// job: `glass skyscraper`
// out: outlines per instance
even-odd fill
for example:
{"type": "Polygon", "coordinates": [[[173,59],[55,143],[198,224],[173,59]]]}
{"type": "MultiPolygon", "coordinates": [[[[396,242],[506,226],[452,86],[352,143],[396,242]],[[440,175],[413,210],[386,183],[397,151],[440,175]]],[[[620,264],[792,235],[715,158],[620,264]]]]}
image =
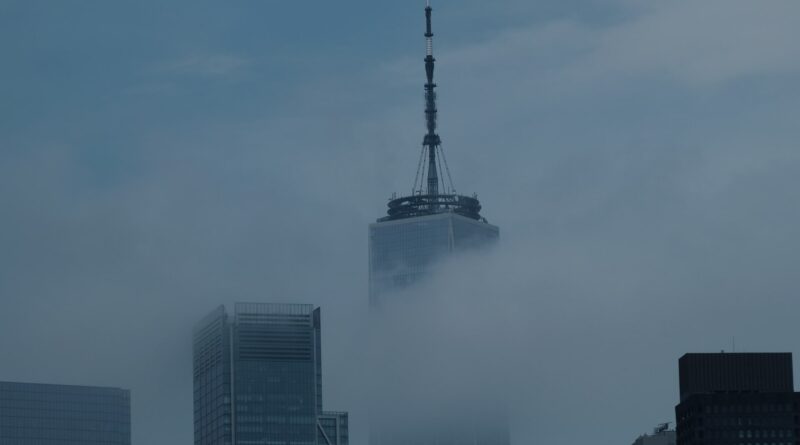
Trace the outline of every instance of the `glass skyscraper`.
{"type": "Polygon", "coordinates": [[[447,211],[440,213],[397,219],[382,219],[369,226],[369,290],[370,306],[375,307],[380,305],[382,297],[413,284],[430,272],[437,262],[452,254],[494,244],[499,239],[499,228],[480,219],[477,220],[454,212],[447,211]]]}
{"type": "MultiPolygon", "coordinates": [[[[434,81],[435,63],[433,51],[432,8],[429,1],[425,11],[426,22],[425,93],[425,112],[426,132],[424,136],[415,179],[410,196],[392,197],[388,204],[387,214],[369,226],[369,304],[377,319],[391,309],[391,300],[403,295],[397,291],[410,291],[423,279],[436,274],[437,264],[456,254],[491,246],[499,240],[499,229],[480,215],[482,208],[476,196],[465,196],[456,193],[437,130],[437,85],[434,81]]],[[[376,409],[371,412],[370,445],[506,445],[510,442],[504,404],[486,400],[465,405],[460,403],[445,409],[433,409],[435,414],[422,408],[431,409],[435,396],[431,395],[428,401],[425,395],[409,403],[422,409],[407,408],[400,413],[376,409]]],[[[403,320],[413,330],[415,319],[403,320]]],[[[375,405],[386,406],[392,403],[389,399],[375,405]]],[[[427,363],[415,363],[416,366],[425,367],[427,363]]]]}
{"type": "Polygon", "coordinates": [[[436,263],[451,254],[492,244],[499,238],[499,228],[488,223],[480,214],[482,208],[477,196],[465,196],[456,193],[437,130],[437,85],[434,81],[435,63],[433,52],[432,7],[429,2],[425,10],[426,21],[425,94],[425,114],[427,131],[424,136],[416,175],[411,195],[399,197],[395,196],[389,201],[387,214],[369,226],[369,298],[372,309],[380,306],[387,294],[407,287],[430,273],[436,263]]]}
{"type": "Polygon", "coordinates": [[[130,392],[124,389],[78,386],[5,382],[0,382],[0,445],[131,445],[131,427],[130,392]]]}
{"type": "Polygon", "coordinates": [[[236,303],[234,316],[230,318],[222,305],[197,325],[194,334],[194,420],[196,445],[347,445],[349,439],[347,413],[328,413],[322,411],[322,393],[320,311],[311,305],[236,303]]]}

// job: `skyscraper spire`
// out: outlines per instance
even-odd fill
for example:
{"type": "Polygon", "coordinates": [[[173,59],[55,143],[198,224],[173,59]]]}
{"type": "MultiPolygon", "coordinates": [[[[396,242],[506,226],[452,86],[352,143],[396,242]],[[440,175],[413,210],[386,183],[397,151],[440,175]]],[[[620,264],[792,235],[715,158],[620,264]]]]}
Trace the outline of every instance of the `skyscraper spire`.
{"type": "Polygon", "coordinates": [[[436,123],[437,117],[436,98],[434,78],[435,59],[433,56],[433,40],[432,23],[431,19],[432,15],[432,10],[429,0],[425,9],[426,19],[426,46],[427,52],[425,60],[425,66],[427,78],[427,82],[425,85],[425,94],[426,106],[425,111],[426,119],[427,133],[424,138],[423,145],[427,148],[428,154],[427,187],[427,194],[433,196],[439,195],[438,187],[439,183],[436,156],[437,151],[441,142],[440,138],[436,133],[436,123]]]}
{"type": "Polygon", "coordinates": [[[427,130],[423,140],[419,161],[411,195],[399,197],[393,195],[388,204],[387,216],[378,220],[380,222],[444,213],[454,213],[475,220],[486,221],[480,216],[481,206],[476,195],[470,197],[457,194],[453,185],[446,159],[441,146],[441,140],[437,132],[437,98],[435,90],[437,86],[434,82],[435,59],[433,53],[432,8],[428,0],[425,9],[426,21],[426,56],[424,60],[426,73],[425,94],[425,113],[427,130]]]}

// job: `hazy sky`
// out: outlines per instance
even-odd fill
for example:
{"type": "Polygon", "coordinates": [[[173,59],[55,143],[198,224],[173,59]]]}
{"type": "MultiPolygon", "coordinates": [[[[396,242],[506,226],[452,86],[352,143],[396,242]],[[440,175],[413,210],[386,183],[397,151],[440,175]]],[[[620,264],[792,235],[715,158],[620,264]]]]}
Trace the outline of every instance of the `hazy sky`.
{"type": "MultiPolygon", "coordinates": [[[[192,443],[191,327],[218,304],[236,301],[310,302],[322,306],[325,408],[351,411],[353,445],[366,444],[365,395],[384,380],[366,365],[367,224],[382,216],[389,194],[411,190],[423,131],[424,1],[278,2],[274,1],[210,2],[0,1],[0,380],[119,386],[132,389],[135,445],[192,443]]],[[[401,386],[450,381],[441,394],[461,394],[460,388],[477,385],[508,398],[516,444],[628,443],[657,423],[673,420],[677,393],[677,358],[685,352],[730,350],[733,336],[739,351],[800,351],[800,284],[800,45],[800,4],[796,0],[588,1],[569,0],[433,1],[441,134],[457,190],[481,197],[486,218],[501,227],[501,245],[488,257],[457,259],[425,292],[431,299],[416,324],[388,323],[386,342],[399,352],[387,393],[414,394],[401,386]]]]}

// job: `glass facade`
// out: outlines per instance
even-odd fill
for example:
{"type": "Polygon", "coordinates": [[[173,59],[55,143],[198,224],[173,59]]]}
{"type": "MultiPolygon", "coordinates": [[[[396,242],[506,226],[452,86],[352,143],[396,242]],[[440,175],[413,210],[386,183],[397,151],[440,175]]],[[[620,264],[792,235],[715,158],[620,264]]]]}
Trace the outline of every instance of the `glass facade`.
{"type": "Polygon", "coordinates": [[[93,387],[5,382],[0,382],[0,444],[7,445],[131,445],[130,400],[130,391],[121,389],[93,387]]]}
{"type": "Polygon", "coordinates": [[[412,284],[429,273],[437,261],[452,253],[488,246],[496,242],[499,237],[499,229],[495,226],[479,220],[475,220],[453,213],[442,213],[433,215],[379,222],[369,225],[369,293],[371,307],[379,306],[382,295],[386,295],[395,290],[400,290],[412,284]]]}
{"type": "Polygon", "coordinates": [[[194,420],[194,430],[195,444],[210,445],[232,445],[232,425],[231,378],[231,360],[230,327],[224,307],[219,307],[199,324],[194,333],[193,360],[194,375],[193,380],[194,420]]]}
{"type": "MultiPolygon", "coordinates": [[[[194,331],[194,379],[195,445],[225,444],[304,445],[326,444],[322,426],[327,420],[322,411],[322,394],[320,310],[310,305],[286,304],[236,304],[234,317],[230,320],[224,308],[220,307],[201,322],[194,331]]],[[[347,440],[330,443],[345,445],[347,440]]],[[[345,433],[347,421],[345,413],[344,427],[345,433]]]]}

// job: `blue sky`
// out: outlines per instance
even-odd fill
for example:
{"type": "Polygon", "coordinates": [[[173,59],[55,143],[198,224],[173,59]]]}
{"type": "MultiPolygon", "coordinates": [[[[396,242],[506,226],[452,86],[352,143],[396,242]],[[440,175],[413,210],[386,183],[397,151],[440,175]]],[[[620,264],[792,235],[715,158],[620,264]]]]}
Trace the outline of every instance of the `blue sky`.
{"type": "MultiPolygon", "coordinates": [[[[411,189],[423,132],[423,2],[129,2],[44,2],[0,1],[0,209],[0,353],[4,358],[0,379],[124,386],[133,389],[135,444],[191,443],[190,331],[193,323],[220,303],[241,300],[303,301],[322,305],[326,340],[326,408],[352,410],[355,445],[366,443],[357,344],[366,303],[366,225],[382,214],[388,195],[411,189]]],[[[796,329],[800,156],[798,152],[800,103],[799,4],[793,0],[595,1],[435,1],[434,23],[441,134],[456,187],[462,193],[478,192],[489,220],[502,228],[502,248],[468,288],[528,317],[512,320],[515,354],[532,357],[515,363],[515,443],[556,443],[628,441],[671,417],[677,394],[677,358],[685,352],[727,349],[733,336],[743,349],[800,351],[796,329]]]]}

